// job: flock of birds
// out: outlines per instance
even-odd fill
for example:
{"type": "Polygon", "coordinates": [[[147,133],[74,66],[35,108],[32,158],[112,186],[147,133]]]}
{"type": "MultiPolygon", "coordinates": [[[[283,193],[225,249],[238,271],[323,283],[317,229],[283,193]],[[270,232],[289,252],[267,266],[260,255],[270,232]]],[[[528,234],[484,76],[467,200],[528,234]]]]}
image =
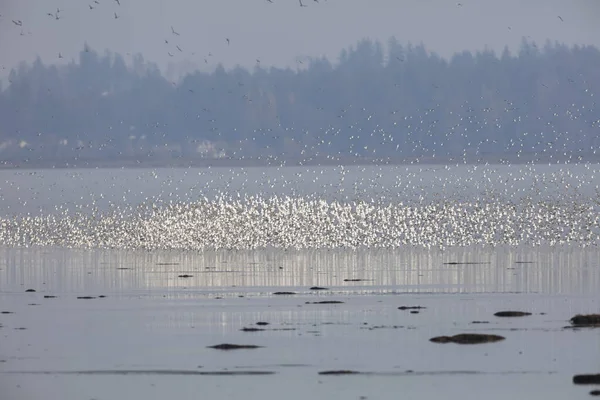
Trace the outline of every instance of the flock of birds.
{"type": "Polygon", "coordinates": [[[131,250],[180,250],[193,251],[214,250],[299,249],[390,249],[408,246],[443,249],[458,246],[494,246],[503,245],[522,246],[558,245],[597,246],[600,241],[599,201],[549,200],[522,198],[517,201],[508,201],[492,195],[469,200],[440,199],[426,202],[412,202],[373,200],[328,200],[318,195],[295,196],[269,195],[236,195],[224,194],[192,201],[145,202],[139,205],[116,206],[103,211],[79,212],[66,211],[38,216],[18,215],[0,219],[0,245],[24,247],[37,246],[55,246],[71,248],[101,248],[131,250]]]}

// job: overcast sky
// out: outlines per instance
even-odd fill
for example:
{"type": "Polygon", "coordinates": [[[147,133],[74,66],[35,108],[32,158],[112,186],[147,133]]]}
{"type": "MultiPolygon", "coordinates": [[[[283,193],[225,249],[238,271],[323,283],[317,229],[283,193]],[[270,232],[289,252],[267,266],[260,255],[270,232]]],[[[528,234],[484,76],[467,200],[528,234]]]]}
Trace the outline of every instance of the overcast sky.
{"type": "Polygon", "coordinates": [[[385,41],[393,35],[402,43],[424,44],[427,48],[447,58],[457,51],[482,49],[486,46],[499,51],[506,45],[516,50],[523,36],[542,44],[546,39],[572,44],[591,44],[600,47],[600,0],[462,0],[456,1],[432,0],[302,0],[307,7],[300,7],[299,0],[179,0],[120,0],[120,5],[114,0],[87,0],[0,0],[0,69],[0,75],[6,76],[8,70],[23,60],[31,61],[38,55],[47,63],[67,62],[76,57],[85,42],[101,53],[106,49],[125,55],[139,53],[165,70],[169,64],[193,66],[203,69],[212,69],[219,61],[227,67],[235,65],[254,66],[259,59],[262,66],[293,66],[299,57],[326,55],[334,62],[342,49],[366,37],[385,41]],[[56,20],[57,7],[60,11],[56,20]]]}

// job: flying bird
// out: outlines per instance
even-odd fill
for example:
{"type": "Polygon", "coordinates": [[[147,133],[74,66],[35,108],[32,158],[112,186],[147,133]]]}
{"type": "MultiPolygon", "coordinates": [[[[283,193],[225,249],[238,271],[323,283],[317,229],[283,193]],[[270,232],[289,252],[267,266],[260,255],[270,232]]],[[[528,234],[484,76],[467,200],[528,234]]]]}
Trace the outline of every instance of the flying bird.
{"type": "Polygon", "coordinates": [[[300,7],[308,7],[302,3],[302,0],[299,0],[300,7]]]}
{"type": "Polygon", "coordinates": [[[13,23],[18,26],[22,26],[22,21],[20,20],[12,20],[13,23]]]}
{"type": "Polygon", "coordinates": [[[564,22],[563,18],[560,16],[557,17],[559,18],[561,22],[564,22]]]}
{"type": "Polygon", "coordinates": [[[228,38],[226,38],[227,44],[230,45],[230,39],[228,38]]]}
{"type": "Polygon", "coordinates": [[[114,19],[118,19],[119,17],[115,11],[114,15],[114,19]]]}
{"type": "Polygon", "coordinates": [[[120,7],[121,3],[120,5],[120,0],[115,0],[115,1],[120,7]]]}
{"type": "Polygon", "coordinates": [[[171,57],[175,56],[170,52],[168,52],[168,55],[171,57]]]}
{"type": "Polygon", "coordinates": [[[182,50],[177,44],[176,47],[181,53],[182,51],[182,50]]]}
{"type": "Polygon", "coordinates": [[[177,36],[180,36],[180,34],[174,30],[175,29],[171,26],[172,33],[177,36]]]}
{"type": "Polygon", "coordinates": [[[61,53],[59,51],[58,58],[60,59],[64,58],[63,57],[61,53]]]}
{"type": "Polygon", "coordinates": [[[93,10],[95,8],[91,5],[88,5],[90,10],[93,10]]]}

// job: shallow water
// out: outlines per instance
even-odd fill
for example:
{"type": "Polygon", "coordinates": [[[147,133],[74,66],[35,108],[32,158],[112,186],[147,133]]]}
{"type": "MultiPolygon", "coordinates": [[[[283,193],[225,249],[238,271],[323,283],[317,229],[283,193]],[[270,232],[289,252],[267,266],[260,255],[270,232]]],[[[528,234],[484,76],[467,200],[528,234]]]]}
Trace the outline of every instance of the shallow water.
{"type": "Polygon", "coordinates": [[[164,252],[46,248],[0,248],[0,309],[14,314],[0,314],[0,386],[7,399],[161,399],[168,396],[180,399],[205,398],[339,398],[396,399],[400,392],[406,398],[544,398],[548,399],[585,398],[591,388],[572,385],[573,374],[598,373],[597,346],[600,331],[592,329],[563,329],[574,314],[600,311],[600,250],[594,247],[561,246],[537,247],[455,247],[444,251],[410,247],[394,250],[371,250],[164,252]],[[428,338],[465,332],[492,333],[507,337],[503,342],[479,345],[433,344],[428,338]],[[221,343],[254,344],[264,348],[223,352],[206,347],[221,343]],[[499,318],[492,315],[501,310],[527,310],[534,315],[520,318],[499,318]],[[332,376],[318,375],[322,370],[356,370],[366,375],[332,376]],[[256,327],[259,320],[269,322],[262,332],[241,332],[243,327],[256,327]],[[426,306],[417,315],[397,308],[402,306],[426,306]],[[344,304],[305,304],[325,300],[343,300],[344,304]],[[276,291],[293,291],[296,295],[274,296],[276,291]],[[308,290],[315,285],[326,287],[325,291],[308,290]],[[95,299],[76,299],[88,295],[95,299]]]}

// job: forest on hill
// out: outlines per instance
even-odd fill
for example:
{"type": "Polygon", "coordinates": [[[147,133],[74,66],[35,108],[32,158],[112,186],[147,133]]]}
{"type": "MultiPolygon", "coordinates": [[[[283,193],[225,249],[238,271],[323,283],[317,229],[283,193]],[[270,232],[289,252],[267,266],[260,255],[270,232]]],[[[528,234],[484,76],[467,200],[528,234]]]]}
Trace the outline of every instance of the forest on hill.
{"type": "Polygon", "coordinates": [[[421,46],[403,45],[393,38],[386,45],[366,39],[341,52],[337,61],[320,58],[307,60],[293,69],[265,68],[258,65],[252,70],[238,67],[228,70],[219,65],[213,72],[194,72],[173,83],[164,77],[157,66],[136,55],[129,66],[121,54],[99,53],[85,45],[77,61],[64,66],[46,65],[39,59],[30,64],[24,63],[10,72],[9,83],[0,88],[0,160],[5,166],[26,165],[133,163],[173,164],[178,162],[201,163],[207,160],[301,162],[352,162],[356,160],[384,161],[525,158],[537,157],[574,160],[593,157],[600,146],[600,108],[596,103],[600,95],[600,50],[591,46],[572,46],[548,42],[542,46],[524,39],[518,53],[485,51],[457,53],[447,61],[421,46]]]}

